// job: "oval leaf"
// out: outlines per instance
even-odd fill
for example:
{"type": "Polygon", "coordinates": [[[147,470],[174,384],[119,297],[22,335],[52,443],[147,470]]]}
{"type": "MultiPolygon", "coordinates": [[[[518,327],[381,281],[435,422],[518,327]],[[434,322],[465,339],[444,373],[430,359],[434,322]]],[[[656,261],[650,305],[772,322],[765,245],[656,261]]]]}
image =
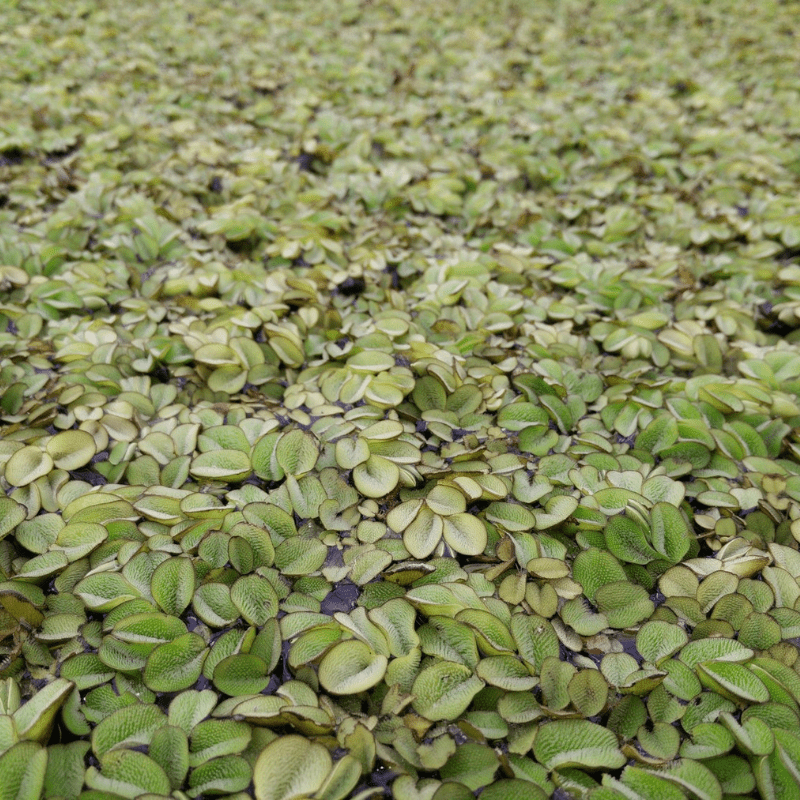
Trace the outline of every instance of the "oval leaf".
{"type": "Polygon", "coordinates": [[[438,662],[424,669],[415,680],[411,690],[414,696],[413,707],[420,715],[431,721],[448,720],[455,720],[466,710],[475,695],[485,684],[478,678],[469,667],[451,662],[438,662]]]}
{"type": "Polygon", "coordinates": [[[332,760],[326,748],[319,744],[313,743],[300,736],[291,735],[281,737],[273,741],[264,748],[255,763],[253,774],[253,780],[256,800],[292,800],[296,798],[309,797],[320,789],[332,768],[332,760]]]}
{"type": "Polygon", "coordinates": [[[384,677],[388,663],[386,656],[374,653],[366,644],[357,640],[349,640],[336,645],[323,657],[319,667],[319,682],[325,690],[338,695],[359,693],[373,687],[384,677]]]}
{"type": "Polygon", "coordinates": [[[187,633],[166,644],[159,645],[149,656],[143,674],[144,684],[153,691],[172,692],[187,689],[195,683],[201,674],[203,663],[208,651],[204,639],[195,633],[187,633]]]}
{"type": "Polygon", "coordinates": [[[627,759],[619,749],[616,736],[609,730],[585,720],[559,720],[542,725],[534,741],[534,754],[537,760],[549,770],[566,767],[576,767],[586,769],[619,769],[626,763],[627,759]]]}

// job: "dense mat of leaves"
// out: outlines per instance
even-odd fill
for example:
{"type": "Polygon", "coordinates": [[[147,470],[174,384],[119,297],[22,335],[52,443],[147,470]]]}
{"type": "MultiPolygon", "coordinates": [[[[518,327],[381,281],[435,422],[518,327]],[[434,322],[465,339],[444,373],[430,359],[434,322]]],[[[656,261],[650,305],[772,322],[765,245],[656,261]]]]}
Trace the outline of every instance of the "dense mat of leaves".
{"type": "Polygon", "coordinates": [[[206,797],[435,800],[530,798],[795,798],[800,783],[800,180],[798,7],[793,2],[475,2],[179,0],[171,4],[32,0],[3,8],[0,129],[0,799],[206,797]]]}

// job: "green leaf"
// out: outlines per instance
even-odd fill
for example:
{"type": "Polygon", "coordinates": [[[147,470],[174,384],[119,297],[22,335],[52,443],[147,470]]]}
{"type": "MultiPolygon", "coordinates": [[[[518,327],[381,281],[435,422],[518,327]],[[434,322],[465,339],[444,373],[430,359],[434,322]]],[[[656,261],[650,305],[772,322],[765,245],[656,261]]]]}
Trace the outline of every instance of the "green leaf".
{"type": "Polygon", "coordinates": [[[46,448],[47,452],[53,460],[56,468],[69,471],[79,469],[88,464],[95,455],[97,451],[95,439],[88,432],[81,430],[68,430],[56,434],[47,441],[46,448]]]}
{"type": "Polygon", "coordinates": [[[644,624],[639,630],[636,637],[636,649],[646,661],[657,665],[681,649],[688,641],[688,637],[684,630],[677,625],[658,620],[654,620],[644,624]]]}
{"type": "Polygon", "coordinates": [[[416,381],[412,396],[413,401],[421,412],[436,409],[444,409],[446,401],[446,393],[441,383],[431,376],[424,376],[416,381]]]}
{"type": "Polygon", "coordinates": [[[554,657],[547,657],[541,667],[541,688],[543,705],[552,711],[562,711],[570,704],[570,697],[568,691],[568,685],[577,672],[576,668],[571,664],[554,657]]]}
{"type": "Polygon", "coordinates": [[[386,637],[391,654],[397,657],[406,655],[419,645],[419,638],[416,628],[416,611],[407,601],[398,598],[390,600],[378,607],[369,611],[368,618],[379,627],[386,637]]]}
{"type": "Polygon", "coordinates": [[[101,757],[111,749],[130,746],[148,745],[155,730],[165,723],[165,717],[162,711],[155,705],[138,703],[134,705],[124,707],[116,711],[98,723],[92,732],[91,741],[93,750],[96,756],[101,757]]]}
{"type": "Polygon", "coordinates": [[[24,446],[12,454],[5,465],[5,478],[11,486],[23,487],[48,474],[54,467],[54,462],[50,455],[43,451],[37,446],[24,446]]]}
{"type": "Polygon", "coordinates": [[[654,612],[654,605],[647,592],[643,587],[624,581],[620,581],[600,586],[595,595],[595,601],[599,611],[605,615],[611,627],[620,628],[626,628],[637,624],[648,618],[654,612]]]}
{"type": "Polygon", "coordinates": [[[721,800],[722,792],[719,782],[712,772],[701,763],[685,758],[681,758],[661,769],[656,773],[685,790],[689,791],[700,800],[721,800]]]}
{"type": "Polygon", "coordinates": [[[457,614],[455,618],[458,622],[462,622],[470,626],[475,632],[479,647],[486,655],[499,655],[505,652],[513,652],[515,648],[515,643],[508,629],[499,619],[488,612],[478,609],[465,609],[457,614]]]}
{"type": "Polygon", "coordinates": [[[487,508],[485,514],[488,521],[503,528],[508,531],[516,531],[529,530],[535,527],[536,519],[533,513],[522,504],[493,502],[487,508]]]}
{"type": "Polygon", "coordinates": [[[695,669],[702,684],[708,688],[736,702],[763,703],[770,699],[769,691],[762,681],[749,670],[740,664],[724,661],[697,664],[695,669]]]}
{"type": "Polygon", "coordinates": [[[710,722],[708,723],[701,723],[693,727],[691,733],[692,741],[684,741],[680,750],[680,756],[697,760],[703,760],[723,755],[732,750],[735,744],[733,736],[726,728],[719,724],[710,722]]]}
{"type": "Polygon", "coordinates": [[[75,686],[72,682],[63,678],[57,678],[36,692],[33,697],[17,709],[13,715],[14,725],[20,738],[46,743],[48,739],[56,715],[75,686]]]}
{"type": "Polygon", "coordinates": [[[586,601],[582,596],[568,601],[561,607],[560,614],[562,621],[569,626],[577,633],[582,636],[594,636],[609,626],[607,618],[601,614],[594,613],[588,606],[586,601]]]}
{"type": "Polygon", "coordinates": [[[623,766],[627,759],[619,749],[616,736],[610,731],[596,724],[583,720],[558,720],[542,725],[534,741],[534,754],[537,760],[549,770],[567,767],[577,767],[585,769],[617,769],[623,766]]]}
{"type": "Polygon", "coordinates": [[[606,584],[627,580],[626,574],[622,567],[615,557],[609,553],[595,548],[591,548],[578,554],[573,564],[573,578],[582,586],[585,596],[594,603],[596,593],[599,588],[606,584]]]}
{"type": "Polygon", "coordinates": [[[651,541],[655,549],[668,560],[677,564],[686,554],[691,546],[692,534],[680,510],[670,503],[664,502],[657,502],[650,511],[651,541]]]}
{"type": "Polygon", "coordinates": [[[230,592],[231,599],[244,620],[253,625],[262,626],[270,619],[275,617],[278,610],[278,596],[271,582],[265,578],[255,574],[240,577],[232,586],[230,592]]]}
{"type": "Polygon", "coordinates": [[[547,800],[550,794],[531,781],[518,778],[502,778],[485,787],[480,796],[485,800],[547,800]]]}
{"type": "Polygon", "coordinates": [[[443,484],[438,484],[430,491],[425,499],[425,503],[430,509],[434,513],[441,516],[446,516],[463,513],[466,508],[466,503],[464,495],[457,489],[443,484]]]}
{"type": "Polygon", "coordinates": [[[220,794],[233,797],[235,793],[245,791],[251,782],[252,774],[251,766],[246,759],[238,756],[223,756],[209,760],[193,769],[189,778],[189,789],[188,793],[190,797],[198,797],[211,794],[220,794]]]}
{"type": "Polygon", "coordinates": [[[615,789],[619,792],[619,796],[633,796],[647,800],[682,800],[686,795],[679,788],[653,772],[636,766],[626,766],[619,781],[607,774],[603,775],[602,785],[611,789],[615,789]]]}
{"type": "Polygon", "coordinates": [[[75,586],[74,594],[82,600],[89,610],[101,612],[107,612],[127,601],[141,596],[140,592],[120,574],[115,572],[100,572],[86,577],[75,586]]]}
{"type": "Polygon", "coordinates": [[[606,544],[611,553],[623,562],[639,564],[646,564],[659,558],[659,553],[651,547],[647,541],[643,527],[633,519],[625,516],[614,516],[609,521],[605,533],[606,544]]]}
{"type": "Polygon", "coordinates": [[[34,742],[19,742],[0,756],[0,774],[3,778],[0,788],[0,800],[39,800],[44,786],[47,763],[47,750],[34,742]]]}
{"type": "Polygon", "coordinates": [[[72,523],[65,526],[59,531],[55,542],[51,548],[56,551],[62,551],[70,562],[76,561],[88,555],[108,539],[108,531],[105,526],[97,523],[83,522],[85,523],[72,523]]]}
{"type": "Polygon", "coordinates": [[[443,518],[443,537],[447,544],[457,553],[464,555],[478,555],[483,552],[487,544],[487,534],[486,529],[482,521],[473,515],[466,513],[457,513],[443,518]]]}
{"type": "Polygon", "coordinates": [[[258,477],[264,480],[271,481],[283,480],[285,473],[276,460],[276,450],[277,444],[282,435],[278,432],[271,432],[260,438],[253,448],[251,455],[251,459],[253,470],[258,477]]]}
{"type": "Polygon", "coordinates": [[[367,497],[374,498],[382,498],[392,493],[397,486],[400,479],[400,472],[398,467],[393,461],[378,455],[370,455],[366,461],[355,466],[352,475],[354,485],[359,492],[367,497]]]}
{"type": "Polygon", "coordinates": [[[0,539],[2,539],[14,530],[27,516],[25,507],[8,497],[2,496],[0,499],[0,539]]]}
{"type": "Polygon", "coordinates": [[[636,448],[655,454],[673,445],[678,439],[678,426],[676,420],[669,414],[663,413],[654,418],[637,436],[635,443],[636,448]]]}
{"type": "Polygon", "coordinates": [[[408,551],[414,558],[423,559],[431,554],[441,539],[444,527],[443,518],[435,514],[425,505],[419,511],[415,518],[405,530],[403,536],[403,542],[408,551]]]}
{"type": "Polygon", "coordinates": [[[506,692],[498,699],[497,710],[502,719],[511,724],[525,724],[534,722],[544,716],[544,711],[530,691],[521,692],[506,692]]]}
{"type": "Polygon", "coordinates": [[[168,716],[169,724],[181,728],[188,736],[196,725],[210,714],[217,702],[217,695],[210,688],[202,691],[188,690],[183,692],[172,700],[168,709],[168,716]]]}
{"type": "Polygon", "coordinates": [[[312,795],[321,788],[332,768],[332,761],[328,752],[322,745],[311,742],[299,736],[291,735],[277,738],[265,747],[254,764],[253,779],[256,800],[294,800],[312,795]]]}
{"type": "Polygon", "coordinates": [[[605,708],[608,697],[608,684],[601,673],[594,669],[583,669],[578,672],[570,679],[567,689],[570,701],[576,710],[584,717],[592,717],[598,714],[605,708]]]}
{"type": "Polygon", "coordinates": [[[549,657],[558,657],[560,653],[560,643],[556,632],[551,622],[537,615],[517,614],[512,616],[511,623],[511,632],[520,656],[537,675],[545,659],[549,657]]]}
{"type": "Polygon", "coordinates": [[[319,682],[325,690],[334,694],[355,694],[373,687],[384,677],[388,662],[386,656],[375,653],[365,644],[357,640],[348,640],[335,645],[323,658],[319,667],[319,682]]]}
{"type": "Polygon", "coordinates": [[[207,720],[195,726],[191,735],[191,746],[188,764],[192,767],[198,767],[206,761],[221,756],[238,754],[246,749],[251,739],[251,730],[248,724],[233,720],[207,720]]]}
{"type": "Polygon", "coordinates": [[[140,752],[123,749],[107,752],[100,760],[100,771],[91,765],[88,769],[85,778],[87,786],[94,789],[107,792],[133,800],[140,795],[148,793],[166,796],[170,791],[170,781],[163,769],[152,759],[140,752]]]}
{"type": "Polygon", "coordinates": [[[476,668],[476,675],[487,684],[511,691],[528,691],[539,683],[538,678],[532,676],[523,663],[513,656],[498,655],[481,659],[476,668]]]}
{"type": "Polygon", "coordinates": [[[192,602],[193,610],[200,619],[211,627],[222,628],[232,624],[239,616],[239,610],[232,602],[230,588],[223,584],[214,582],[210,582],[200,586],[194,595],[192,602]]]}
{"type": "MultiPolygon", "coordinates": [[[[422,626],[418,630],[422,651],[430,655],[436,655],[449,661],[462,664],[472,668],[478,663],[478,653],[475,633],[470,627],[447,617],[434,614],[430,618],[428,624],[422,626]]],[[[436,609],[442,612],[449,611],[456,614],[460,606],[448,609],[436,609]]]]}
{"type": "Polygon", "coordinates": [[[601,511],[608,516],[618,514],[624,511],[630,505],[634,503],[646,504],[647,500],[639,493],[626,488],[610,487],[595,492],[593,496],[601,511]]]}
{"type": "Polygon", "coordinates": [[[756,788],[756,784],[752,769],[746,760],[736,755],[730,755],[705,760],[704,764],[715,776],[719,782],[724,795],[748,795],[756,788]]]}
{"type": "Polygon", "coordinates": [[[296,429],[286,433],[278,440],[275,450],[275,457],[282,470],[287,474],[297,477],[307,474],[313,469],[319,456],[319,451],[316,440],[312,434],[296,429]]]}
{"type": "Polygon", "coordinates": [[[338,760],[320,789],[315,793],[316,800],[345,800],[356,786],[362,774],[362,767],[358,760],[350,754],[346,754],[338,760]]]}
{"type": "Polygon", "coordinates": [[[190,604],[195,588],[195,572],[194,567],[190,559],[185,557],[167,559],[159,565],[154,572],[151,579],[150,588],[153,598],[164,612],[179,617],[190,604]]]}
{"type": "Polygon", "coordinates": [[[285,575],[308,575],[319,569],[324,563],[328,553],[327,548],[319,539],[309,539],[297,537],[285,541],[275,549],[275,566],[285,575]]]}
{"type": "Polygon", "coordinates": [[[89,742],[79,741],[66,744],[50,744],[47,749],[47,768],[45,776],[44,797],[78,797],[84,784],[85,760],[86,754],[90,747],[89,742]]]}
{"type": "MultiPolygon", "coordinates": [[[[622,738],[632,739],[647,719],[647,711],[641,699],[634,695],[625,695],[612,708],[607,727],[622,738]]],[[[636,665],[634,661],[634,669],[636,665]]]]}
{"type": "Polygon", "coordinates": [[[797,786],[800,786],[800,737],[793,731],[777,729],[775,730],[776,748],[774,752],[779,758],[785,768],[793,777],[797,786]]]}
{"type": "Polygon", "coordinates": [[[143,675],[144,684],[151,690],[161,692],[173,692],[188,688],[194,684],[201,674],[203,663],[208,652],[205,641],[196,633],[187,633],[168,643],[160,645],[148,656],[143,675]]]}
{"type": "Polygon", "coordinates": [[[538,510],[534,510],[534,515],[536,518],[536,530],[545,530],[554,527],[567,520],[578,507],[578,500],[572,496],[566,495],[557,495],[547,500],[544,504],[544,511],[538,510]]]}
{"type": "Polygon", "coordinates": [[[249,455],[239,450],[221,449],[198,454],[192,461],[189,470],[192,476],[202,479],[215,480],[230,482],[238,482],[249,476],[252,470],[249,455]]]}
{"type": "Polygon", "coordinates": [[[499,758],[493,749],[487,746],[472,742],[465,742],[457,748],[455,752],[440,769],[441,777],[445,780],[458,781],[474,791],[491,783],[500,764],[499,758]]]}
{"type": "Polygon", "coordinates": [[[48,760],[48,751],[37,743],[24,741],[14,745],[0,756],[0,774],[3,778],[0,782],[0,800],[39,800],[44,787],[48,760]]]}
{"type": "Polygon", "coordinates": [[[750,660],[754,654],[752,650],[743,646],[734,640],[722,638],[709,638],[690,641],[681,651],[678,658],[691,668],[695,668],[698,663],[716,661],[743,662],[750,660]]]}
{"type": "Polygon", "coordinates": [[[253,694],[258,694],[266,688],[270,679],[266,662],[258,656],[252,654],[236,653],[221,660],[213,670],[213,683],[218,690],[230,696],[253,694]]]}
{"type": "Polygon", "coordinates": [[[189,751],[188,738],[185,731],[175,725],[164,725],[156,730],[153,734],[148,749],[148,755],[164,770],[170,781],[173,790],[182,787],[189,769],[189,751]]]}
{"type": "Polygon", "coordinates": [[[484,685],[483,681],[474,675],[471,669],[461,664],[446,662],[437,662],[420,671],[412,686],[413,706],[416,712],[430,721],[455,720],[466,710],[475,695],[484,685]]]}
{"type": "Polygon", "coordinates": [[[335,455],[337,464],[343,469],[352,469],[360,464],[366,462],[370,455],[370,450],[366,440],[361,437],[354,438],[344,438],[337,440],[335,448],[335,455]]]}
{"type": "Polygon", "coordinates": [[[723,711],[719,716],[719,720],[732,734],[740,751],[750,756],[766,756],[773,752],[775,745],[775,740],[773,732],[768,724],[762,720],[757,718],[743,720],[740,724],[728,711],[723,711]]]}

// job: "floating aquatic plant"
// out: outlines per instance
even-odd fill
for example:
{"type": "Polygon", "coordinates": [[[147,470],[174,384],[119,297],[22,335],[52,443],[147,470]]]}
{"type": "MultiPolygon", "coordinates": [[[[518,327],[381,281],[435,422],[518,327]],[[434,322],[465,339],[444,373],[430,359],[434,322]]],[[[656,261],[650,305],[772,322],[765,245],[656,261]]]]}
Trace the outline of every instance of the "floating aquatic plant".
{"type": "Polygon", "coordinates": [[[181,0],[165,16],[149,5],[61,6],[40,0],[4,10],[0,146],[0,798],[254,797],[258,800],[361,800],[382,795],[404,800],[587,798],[793,798],[800,783],[800,297],[797,108],[800,74],[790,5],[767,3],[743,12],[734,4],[500,3],[239,4],[181,0]]]}

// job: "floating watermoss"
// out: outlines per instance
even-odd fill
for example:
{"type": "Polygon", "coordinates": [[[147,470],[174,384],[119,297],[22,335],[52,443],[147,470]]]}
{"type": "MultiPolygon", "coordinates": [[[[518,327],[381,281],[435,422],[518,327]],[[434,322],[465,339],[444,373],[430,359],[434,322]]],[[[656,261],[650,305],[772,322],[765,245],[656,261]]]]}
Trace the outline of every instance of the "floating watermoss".
{"type": "Polygon", "coordinates": [[[800,769],[800,353],[800,244],[796,128],[798,58],[789,6],[736,9],[679,2],[670,10],[571,1],[552,8],[374,3],[320,8],[290,3],[262,9],[180,0],[169,16],[113,3],[67,16],[47,2],[7,10],[0,154],[0,771],[9,797],[193,797],[439,800],[563,797],[795,797],[800,769]]]}

